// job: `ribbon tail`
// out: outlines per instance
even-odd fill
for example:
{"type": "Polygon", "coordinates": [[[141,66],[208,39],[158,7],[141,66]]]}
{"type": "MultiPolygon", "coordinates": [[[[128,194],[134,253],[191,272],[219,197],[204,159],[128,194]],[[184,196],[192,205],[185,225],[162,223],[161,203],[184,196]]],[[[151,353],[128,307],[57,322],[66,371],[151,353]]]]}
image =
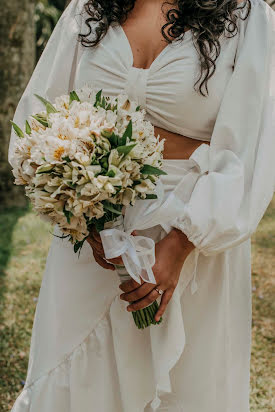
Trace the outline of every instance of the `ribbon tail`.
{"type": "MultiPolygon", "coordinates": [[[[132,269],[132,267],[130,263],[126,254],[124,254],[121,256],[125,267],[128,273],[137,283],[141,284],[141,280],[140,276],[137,276],[132,269]]],[[[135,269],[137,269],[137,272],[140,272],[140,269],[139,271],[137,267],[135,264],[135,269]]]]}
{"type": "Polygon", "coordinates": [[[143,256],[143,260],[144,266],[143,264],[143,269],[141,272],[141,276],[144,281],[149,283],[156,284],[157,284],[152,268],[152,267],[149,262],[148,258],[145,256],[143,256]],[[148,277],[146,278],[142,275],[143,271],[146,271],[148,277]]]}

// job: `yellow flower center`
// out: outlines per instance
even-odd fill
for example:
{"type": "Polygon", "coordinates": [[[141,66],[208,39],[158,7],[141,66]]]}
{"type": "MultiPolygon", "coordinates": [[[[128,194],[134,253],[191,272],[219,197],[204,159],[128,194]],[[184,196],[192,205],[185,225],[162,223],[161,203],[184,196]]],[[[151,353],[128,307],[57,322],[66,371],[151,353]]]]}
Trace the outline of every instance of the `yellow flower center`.
{"type": "Polygon", "coordinates": [[[129,99],[127,99],[122,106],[122,109],[127,110],[129,110],[131,104],[130,103],[129,99]]]}
{"type": "Polygon", "coordinates": [[[54,151],[54,157],[56,160],[60,160],[62,155],[63,155],[64,151],[65,151],[64,147],[60,146],[59,148],[54,151]]]}
{"type": "Polygon", "coordinates": [[[59,139],[64,140],[68,140],[68,137],[65,135],[61,135],[63,134],[59,133],[58,136],[59,139]]]}
{"type": "Polygon", "coordinates": [[[75,121],[75,126],[76,128],[79,127],[79,123],[80,123],[79,117],[77,117],[75,121]]]}
{"type": "Polygon", "coordinates": [[[84,143],[87,149],[91,152],[93,152],[94,148],[94,144],[91,140],[90,142],[88,141],[87,141],[84,143]]]}

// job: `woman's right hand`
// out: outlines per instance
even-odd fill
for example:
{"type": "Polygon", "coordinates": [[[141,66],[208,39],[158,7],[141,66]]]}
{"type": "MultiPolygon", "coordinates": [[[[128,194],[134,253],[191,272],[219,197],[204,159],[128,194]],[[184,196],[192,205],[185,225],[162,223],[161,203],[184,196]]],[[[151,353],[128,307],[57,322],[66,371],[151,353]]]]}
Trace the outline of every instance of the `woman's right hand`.
{"type": "Polygon", "coordinates": [[[98,231],[96,229],[94,225],[87,240],[93,251],[93,254],[96,262],[102,267],[106,269],[113,270],[114,272],[115,268],[114,265],[119,265],[123,264],[121,257],[113,258],[115,259],[109,259],[107,262],[105,255],[100,235],[98,231]]]}

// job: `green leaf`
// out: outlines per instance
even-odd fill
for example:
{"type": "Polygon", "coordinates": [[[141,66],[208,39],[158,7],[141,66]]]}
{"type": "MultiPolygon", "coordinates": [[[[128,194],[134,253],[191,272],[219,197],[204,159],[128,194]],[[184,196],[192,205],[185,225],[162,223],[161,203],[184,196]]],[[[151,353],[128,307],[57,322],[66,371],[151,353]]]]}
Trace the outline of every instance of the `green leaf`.
{"type": "Polygon", "coordinates": [[[75,91],[71,91],[73,92],[70,92],[70,100],[69,104],[70,104],[74,101],[79,101],[80,103],[80,100],[76,92],[75,91]]]}
{"type": "Polygon", "coordinates": [[[116,148],[118,145],[118,141],[119,137],[114,133],[112,133],[112,135],[108,138],[111,144],[112,148],[116,148]]]}
{"type": "Polygon", "coordinates": [[[96,94],[96,100],[94,104],[94,107],[96,107],[101,103],[102,89],[96,94]]]}
{"type": "Polygon", "coordinates": [[[138,107],[137,105],[136,111],[140,111],[140,106],[141,108],[140,104],[138,107]]]}
{"type": "Polygon", "coordinates": [[[109,170],[106,174],[106,176],[110,177],[114,177],[115,175],[115,174],[114,170],[109,170]]]}
{"type": "Polygon", "coordinates": [[[112,106],[111,110],[114,112],[117,110],[118,106],[118,104],[117,104],[113,106],[112,106]]]}
{"type": "Polygon", "coordinates": [[[71,162],[71,160],[69,156],[64,156],[63,155],[62,160],[67,162],[67,163],[71,162]]]}
{"type": "Polygon", "coordinates": [[[130,120],[122,137],[120,140],[121,145],[125,145],[128,137],[131,141],[132,135],[132,120],[130,120]]]}
{"type": "Polygon", "coordinates": [[[24,138],[24,134],[20,127],[17,125],[12,121],[10,121],[17,136],[21,138],[24,138]]]}
{"type": "Polygon", "coordinates": [[[147,194],[146,197],[146,199],[156,199],[159,197],[155,194],[147,194]]]}
{"type": "Polygon", "coordinates": [[[70,220],[73,215],[72,212],[66,210],[64,205],[63,211],[68,223],[69,224],[70,224],[70,220]]]}
{"type": "Polygon", "coordinates": [[[94,157],[91,162],[91,165],[99,165],[100,164],[97,158],[95,157],[94,157]]]}
{"type": "Polygon", "coordinates": [[[54,169],[54,165],[48,164],[44,164],[46,165],[42,165],[37,168],[36,174],[48,173],[52,171],[54,169]]]}
{"type": "Polygon", "coordinates": [[[46,106],[46,110],[48,114],[53,113],[57,113],[57,111],[51,104],[47,104],[46,106]]]}
{"type": "Polygon", "coordinates": [[[142,174],[151,175],[167,175],[167,173],[160,169],[156,167],[154,167],[150,165],[145,164],[142,168],[141,171],[142,174]]]}
{"type": "Polygon", "coordinates": [[[50,126],[48,124],[48,122],[45,118],[38,115],[33,115],[31,116],[45,127],[46,127],[50,126]]]}
{"type": "Polygon", "coordinates": [[[108,158],[105,156],[101,158],[100,161],[100,165],[107,170],[108,170],[108,158]]]}
{"type": "Polygon", "coordinates": [[[26,119],[25,128],[25,130],[28,135],[32,134],[31,133],[31,128],[29,123],[26,119]]]}
{"type": "Polygon", "coordinates": [[[119,154],[124,154],[124,157],[126,157],[136,145],[136,142],[135,144],[129,145],[118,146],[117,148],[116,148],[119,154]]]}
{"type": "Polygon", "coordinates": [[[77,185],[78,184],[73,184],[72,182],[68,181],[65,182],[67,186],[73,189],[76,189],[77,185]]]}
{"type": "Polygon", "coordinates": [[[120,215],[121,215],[121,211],[120,211],[116,209],[115,208],[110,202],[105,201],[103,205],[105,210],[107,210],[115,214],[120,215]]]}
{"type": "Polygon", "coordinates": [[[48,113],[57,113],[57,111],[53,105],[49,101],[42,97],[36,94],[35,95],[45,106],[48,113]],[[48,111],[49,110],[51,111],[48,111]]]}
{"type": "Polygon", "coordinates": [[[74,245],[74,251],[75,253],[79,252],[79,254],[81,250],[84,243],[86,239],[85,237],[85,239],[81,241],[77,241],[74,245]]]}
{"type": "Polygon", "coordinates": [[[104,229],[105,217],[103,216],[102,218],[98,219],[95,220],[94,224],[96,229],[98,233],[102,230],[104,229]]]}

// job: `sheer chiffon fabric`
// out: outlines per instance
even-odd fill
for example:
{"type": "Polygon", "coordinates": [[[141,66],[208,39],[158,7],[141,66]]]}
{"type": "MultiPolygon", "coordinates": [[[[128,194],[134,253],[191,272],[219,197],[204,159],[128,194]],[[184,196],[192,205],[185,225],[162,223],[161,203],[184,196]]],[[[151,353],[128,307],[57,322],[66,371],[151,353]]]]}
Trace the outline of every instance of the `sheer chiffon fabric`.
{"type": "MultiPolygon", "coordinates": [[[[74,253],[70,243],[57,237],[53,238],[46,265],[35,315],[26,384],[14,405],[12,412],[83,412],[96,410],[102,412],[149,412],[153,411],[184,412],[249,412],[249,371],[251,323],[250,240],[273,195],[275,187],[274,155],[275,151],[275,13],[261,0],[252,0],[252,10],[247,20],[238,20],[239,33],[236,38],[223,40],[222,47],[226,52],[220,62],[234,67],[229,78],[217,77],[217,90],[223,90],[218,107],[211,107],[213,100],[203,99],[203,105],[190,96],[183,106],[196,113],[188,127],[190,137],[198,131],[196,120],[200,117],[200,111],[215,114],[215,121],[205,128],[205,140],[211,140],[210,145],[202,144],[188,160],[164,160],[164,167],[168,174],[162,178],[165,194],[164,201],[153,214],[145,214],[151,203],[139,202],[125,214],[128,224],[135,226],[135,219],[140,218],[143,224],[135,228],[141,234],[158,241],[175,226],[184,232],[196,247],[185,260],[178,285],[168,307],[161,325],[139,331],[135,326],[124,302],[119,299],[119,281],[115,274],[98,266],[94,260],[89,245],[85,244],[79,259],[74,253]]],[[[110,95],[132,89],[132,96],[148,107],[148,119],[158,126],[173,116],[167,100],[167,114],[158,112],[156,101],[166,95],[153,79],[163,77],[163,85],[168,78],[170,56],[172,70],[175,59],[174,46],[167,49],[140,80],[143,88],[129,88],[130,77],[124,76],[121,81],[122,63],[131,71],[131,56],[129,48],[121,46],[119,39],[124,42],[123,33],[112,27],[102,46],[108,49],[83,50],[76,39],[84,20],[81,14],[84,1],[72,0],[59,22],[36,68],[16,111],[14,121],[22,125],[27,115],[42,107],[32,94],[37,93],[51,99],[89,81],[110,95]],[[107,51],[111,46],[108,65],[105,60],[107,51]]],[[[176,46],[179,53],[187,53],[192,61],[194,46],[190,36],[182,45],[176,46]]],[[[17,138],[12,133],[9,155],[11,165],[17,138]]],[[[186,124],[178,112],[175,127],[183,131],[186,124]]],[[[183,74],[192,72],[194,66],[182,63],[183,74]]],[[[211,84],[214,91],[215,75],[211,84]]],[[[55,233],[61,234],[56,226],[55,233]]]]}

